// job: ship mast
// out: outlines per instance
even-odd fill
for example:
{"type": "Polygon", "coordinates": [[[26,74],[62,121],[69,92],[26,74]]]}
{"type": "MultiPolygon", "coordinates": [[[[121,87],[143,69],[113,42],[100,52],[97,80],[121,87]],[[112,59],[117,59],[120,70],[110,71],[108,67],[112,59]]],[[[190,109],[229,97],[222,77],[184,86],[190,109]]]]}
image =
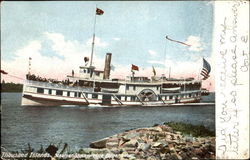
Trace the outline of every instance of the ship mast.
{"type": "MultiPolygon", "coordinates": [[[[92,44],[91,55],[90,64],[90,68],[92,66],[93,56],[94,49],[95,35],[95,31],[96,21],[96,17],[97,13],[95,12],[94,22],[93,31],[93,37],[92,44]]],[[[96,6],[96,11],[97,9],[97,4],[96,6]]]]}

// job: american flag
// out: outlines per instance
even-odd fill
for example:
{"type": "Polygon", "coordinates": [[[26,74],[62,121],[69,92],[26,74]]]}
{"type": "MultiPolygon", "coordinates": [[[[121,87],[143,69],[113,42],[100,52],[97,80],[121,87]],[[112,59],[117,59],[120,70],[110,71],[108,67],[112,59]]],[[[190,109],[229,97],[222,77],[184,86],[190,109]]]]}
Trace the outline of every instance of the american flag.
{"type": "Polygon", "coordinates": [[[203,80],[207,80],[205,79],[209,78],[209,74],[211,70],[211,67],[209,63],[203,58],[203,67],[200,74],[203,76],[203,80]]]}

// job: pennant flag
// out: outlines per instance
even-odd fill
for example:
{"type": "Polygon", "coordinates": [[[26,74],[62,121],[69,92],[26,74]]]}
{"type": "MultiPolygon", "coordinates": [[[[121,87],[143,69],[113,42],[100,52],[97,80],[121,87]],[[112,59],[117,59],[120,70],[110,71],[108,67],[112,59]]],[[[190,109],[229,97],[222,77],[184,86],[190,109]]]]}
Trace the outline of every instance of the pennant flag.
{"type": "Polygon", "coordinates": [[[104,13],[104,11],[98,8],[96,8],[96,15],[103,15],[104,13]]]}
{"type": "Polygon", "coordinates": [[[139,71],[139,67],[135,65],[132,64],[131,70],[135,70],[139,71]]]}
{"type": "Polygon", "coordinates": [[[185,43],[180,41],[174,40],[167,37],[169,36],[166,36],[166,39],[171,41],[179,43],[190,47],[191,45],[185,43]]]}
{"type": "Polygon", "coordinates": [[[3,70],[0,70],[0,73],[5,74],[9,74],[3,70]]]}
{"type": "Polygon", "coordinates": [[[209,74],[211,70],[211,67],[209,63],[203,58],[203,66],[202,70],[200,74],[203,76],[203,80],[205,80],[210,77],[209,74]]]}
{"type": "Polygon", "coordinates": [[[156,72],[154,66],[152,66],[154,76],[156,76],[156,72]]]}
{"type": "Polygon", "coordinates": [[[88,57],[84,57],[84,61],[85,63],[89,61],[89,58],[88,57]]]}

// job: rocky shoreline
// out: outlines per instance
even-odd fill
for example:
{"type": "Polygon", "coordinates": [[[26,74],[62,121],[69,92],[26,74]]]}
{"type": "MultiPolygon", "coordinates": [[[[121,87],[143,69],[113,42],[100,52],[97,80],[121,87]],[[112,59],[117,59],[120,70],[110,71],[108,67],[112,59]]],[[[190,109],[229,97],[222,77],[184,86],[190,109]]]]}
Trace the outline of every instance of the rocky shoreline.
{"type": "MultiPolygon", "coordinates": [[[[109,153],[117,154],[119,159],[146,159],[150,160],[161,159],[165,159],[169,160],[174,159],[215,159],[215,137],[194,137],[190,135],[183,135],[182,132],[175,131],[167,125],[158,125],[153,127],[147,128],[142,128],[131,130],[97,141],[91,143],[90,146],[94,152],[93,153],[97,154],[99,150],[102,154],[109,153]]],[[[84,154],[86,150],[82,149],[81,152],[84,154]]],[[[88,151],[92,151],[89,148],[88,151]]]]}

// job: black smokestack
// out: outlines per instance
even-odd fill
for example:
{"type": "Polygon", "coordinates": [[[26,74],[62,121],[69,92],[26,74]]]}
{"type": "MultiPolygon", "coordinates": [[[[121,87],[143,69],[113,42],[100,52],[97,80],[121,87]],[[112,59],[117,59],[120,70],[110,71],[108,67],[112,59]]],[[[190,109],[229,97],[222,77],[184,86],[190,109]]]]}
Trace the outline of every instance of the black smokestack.
{"type": "Polygon", "coordinates": [[[105,63],[104,72],[103,79],[109,79],[110,75],[111,63],[111,59],[112,53],[107,53],[106,56],[105,63]]]}

